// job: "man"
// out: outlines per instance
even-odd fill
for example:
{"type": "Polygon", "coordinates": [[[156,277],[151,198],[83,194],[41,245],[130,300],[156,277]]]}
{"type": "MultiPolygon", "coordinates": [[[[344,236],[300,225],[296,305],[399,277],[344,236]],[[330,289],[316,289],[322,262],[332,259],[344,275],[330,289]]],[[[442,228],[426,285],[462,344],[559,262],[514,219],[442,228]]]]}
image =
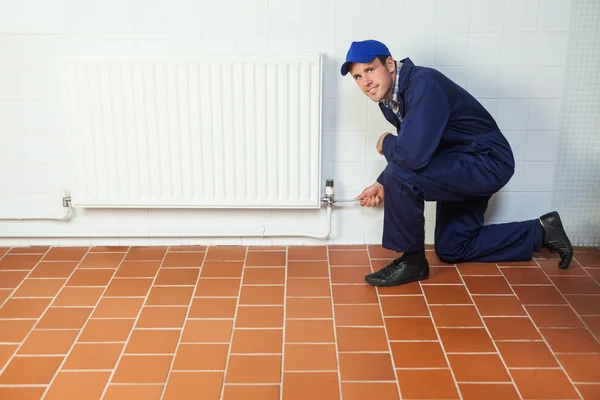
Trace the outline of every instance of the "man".
{"type": "Polygon", "coordinates": [[[514,172],[514,160],[511,148],[493,118],[473,96],[439,72],[431,68],[415,66],[408,57],[396,63],[385,44],[372,40],[352,43],[340,72],[344,76],[349,72],[361,90],[372,100],[378,104],[385,117],[397,130],[396,135],[386,132],[378,139],[377,150],[389,162],[375,184],[366,188],[357,198],[362,206],[372,207],[384,202],[383,247],[404,253],[385,268],[364,277],[368,283],[378,286],[392,286],[429,278],[429,268],[424,249],[424,201],[436,201],[435,251],[441,260],[451,263],[474,261],[483,262],[529,261],[533,254],[544,247],[560,255],[559,268],[567,269],[573,257],[572,247],[557,212],[542,215],[539,219],[484,226],[484,216],[490,197],[508,183],[514,172]]]}

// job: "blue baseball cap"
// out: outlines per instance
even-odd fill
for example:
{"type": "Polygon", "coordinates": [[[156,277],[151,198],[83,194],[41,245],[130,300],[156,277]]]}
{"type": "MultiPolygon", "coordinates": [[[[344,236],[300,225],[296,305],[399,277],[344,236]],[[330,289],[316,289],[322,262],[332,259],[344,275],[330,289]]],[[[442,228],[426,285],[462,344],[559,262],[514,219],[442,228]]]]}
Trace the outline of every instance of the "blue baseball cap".
{"type": "Polygon", "coordinates": [[[347,53],[346,62],[341,67],[341,73],[344,77],[348,73],[351,63],[355,62],[362,63],[367,63],[372,61],[376,57],[381,55],[386,56],[392,56],[387,46],[380,42],[375,40],[366,40],[364,41],[353,41],[347,53]]]}

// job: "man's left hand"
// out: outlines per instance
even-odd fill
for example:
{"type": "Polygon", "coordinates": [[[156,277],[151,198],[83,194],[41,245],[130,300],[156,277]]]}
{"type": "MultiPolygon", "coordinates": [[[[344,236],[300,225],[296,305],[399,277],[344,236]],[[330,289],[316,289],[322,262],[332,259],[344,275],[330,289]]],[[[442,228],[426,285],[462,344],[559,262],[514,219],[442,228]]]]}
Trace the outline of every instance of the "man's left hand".
{"type": "Polygon", "coordinates": [[[384,138],[389,134],[391,134],[390,132],[386,132],[382,134],[378,140],[377,145],[377,150],[381,156],[382,154],[383,156],[383,151],[382,146],[384,138]]]}

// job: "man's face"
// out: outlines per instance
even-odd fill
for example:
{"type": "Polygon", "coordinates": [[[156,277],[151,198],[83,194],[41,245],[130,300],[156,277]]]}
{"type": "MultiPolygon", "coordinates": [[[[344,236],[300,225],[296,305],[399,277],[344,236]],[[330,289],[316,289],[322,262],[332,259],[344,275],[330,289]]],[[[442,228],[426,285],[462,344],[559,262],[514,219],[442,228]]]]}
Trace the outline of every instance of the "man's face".
{"type": "Polygon", "coordinates": [[[349,70],[355,81],[364,93],[375,102],[378,102],[384,98],[391,99],[391,96],[396,66],[392,57],[388,57],[384,66],[378,58],[368,63],[354,63],[349,70]]]}

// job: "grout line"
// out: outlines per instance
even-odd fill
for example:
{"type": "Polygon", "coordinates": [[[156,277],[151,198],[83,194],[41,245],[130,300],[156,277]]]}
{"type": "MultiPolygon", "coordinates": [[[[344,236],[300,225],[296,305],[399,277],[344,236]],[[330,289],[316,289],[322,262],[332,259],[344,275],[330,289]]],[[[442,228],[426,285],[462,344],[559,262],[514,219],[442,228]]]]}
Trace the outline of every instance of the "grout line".
{"type": "Polygon", "coordinates": [[[289,247],[286,245],[285,252],[284,281],[283,307],[282,336],[281,365],[281,369],[279,385],[279,394],[280,400],[283,400],[283,386],[285,370],[285,356],[286,336],[287,304],[288,275],[288,268],[287,268],[289,257],[289,247]]]}
{"type": "MultiPolygon", "coordinates": [[[[453,369],[449,360],[448,354],[446,351],[439,332],[439,329],[432,315],[431,306],[428,301],[423,290],[422,284],[420,280],[419,282],[420,289],[423,293],[423,298],[427,308],[433,326],[445,359],[447,364],[447,368],[449,371],[455,384],[455,387],[460,400],[462,400],[463,396],[460,389],[453,369]]],[[[456,271],[464,285],[464,281],[456,265],[453,265],[456,271]]],[[[473,299],[471,297],[471,301],[474,303],[473,299]]],[[[465,287],[466,290],[466,284],[465,287]]]]}
{"type": "MultiPolygon", "coordinates": [[[[331,302],[331,314],[333,322],[333,330],[335,351],[337,371],[338,385],[338,389],[339,399],[343,400],[343,395],[341,374],[340,361],[340,354],[337,335],[337,329],[335,315],[335,306],[333,296],[333,287],[331,279],[331,275],[330,254],[329,248],[327,246],[326,254],[329,285],[329,298],[331,302]]],[[[282,394],[283,392],[283,381],[282,383],[282,394]]],[[[283,400],[283,398],[279,399],[283,400]]],[[[368,257],[368,251],[367,254],[368,257]]]]}
{"type": "MultiPolygon", "coordinates": [[[[125,352],[126,347],[130,340],[132,335],[135,330],[135,327],[138,322],[145,305],[147,303],[149,295],[152,289],[152,286],[156,280],[160,267],[156,272],[154,278],[149,278],[152,279],[152,283],[149,287],[143,302],[132,326],[128,334],[125,344],[121,350],[116,363],[110,375],[106,385],[101,396],[102,400],[106,394],[108,389],[125,352]]],[[[129,247],[127,252],[123,258],[121,264],[125,261],[132,247],[129,247]]],[[[162,264],[167,255],[167,251],[164,252],[162,264]]],[[[116,271],[111,280],[107,286],[108,287],[116,275],[116,271]]],[[[103,297],[103,295],[101,295],[96,306],[97,306],[103,297]]],[[[132,318],[122,318],[125,319],[134,319],[132,318]]]]}
{"type": "MultiPolygon", "coordinates": [[[[238,310],[240,302],[241,294],[243,287],[242,283],[244,278],[245,270],[245,266],[247,262],[248,254],[248,246],[244,246],[244,258],[242,266],[242,273],[239,279],[239,285],[238,294],[236,300],[236,305],[232,325],[226,361],[224,374],[223,375],[219,398],[222,400],[223,399],[226,379],[227,375],[233,342],[233,338],[236,328],[235,328],[238,310]]],[[[207,251],[208,254],[208,248],[207,251]]]]}
{"type": "MultiPolygon", "coordinates": [[[[388,351],[394,374],[397,392],[400,400],[402,400],[402,393],[401,389],[397,370],[394,359],[388,332],[387,327],[385,323],[385,317],[382,306],[381,301],[381,295],[379,292],[378,288],[374,287],[373,289],[377,297],[377,303],[384,326],[383,325],[388,351]]],[[[369,257],[370,267],[371,271],[375,271],[372,265],[372,260],[368,251],[367,256],[369,257]]]]}

